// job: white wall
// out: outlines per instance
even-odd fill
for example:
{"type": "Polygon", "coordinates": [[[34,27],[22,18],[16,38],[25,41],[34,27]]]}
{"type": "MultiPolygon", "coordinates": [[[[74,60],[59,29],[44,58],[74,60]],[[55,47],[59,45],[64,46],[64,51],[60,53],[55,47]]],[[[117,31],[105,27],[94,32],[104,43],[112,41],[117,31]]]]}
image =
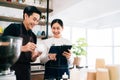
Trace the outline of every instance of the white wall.
{"type": "MultiPolygon", "coordinates": [[[[80,0],[77,2],[77,0],[75,0],[75,1],[74,0],[61,0],[60,2],[59,0],[53,0],[53,9],[54,11],[53,11],[53,16],[51,17],[52,20],[53,18],[60,18],[63,19],[64,22],[67,26],[79,26],[79,27],[87,27],[88,28],[88,27],[91,27],[94,26],[96,28],[96,27],[100,27],[101,25],[104,26],[104,25],[108,25],[109,24],[112,25],[112,22],[108,22],[108,20],[109,18],[112,19],[114,21],[114,18],[116,20],[117,17],[120,17],[117,15],[117,17],[115,16],[117,12],[117,14],[120,14],[120,5],[119,4],[120,4],[120,0],[80,0]],[[72,4],[69,2],[74,1],[74,3],[72,4]],[[92,23],[92,24],[87,23],[88,21],[90,21],[90,23],[92,23]],[[113,17],[114,15],[115,17],[113,17]],[[95,20],[97,20],[96,22],[95,20]],[[108,17],[110,17],[108,18],[108,17]],[[96,24],[94,25],[94,24],[96,24]],[[88,26],[88,25],[90,25],[88,26]],[[65,6],[64,5],[65,5],[65,6]],[[112,17],[111,16],[112,16],[112,17]]],[[[120,21],[119,19],[117,19],[118,21],[120,21]]],[[[120,22],[117,22],[120,23],[120,22]]],[[[119,24],[120,25],[120,24],[119,24]]],[[[111,26],[110,27],[111,27],[111,26]]]]}

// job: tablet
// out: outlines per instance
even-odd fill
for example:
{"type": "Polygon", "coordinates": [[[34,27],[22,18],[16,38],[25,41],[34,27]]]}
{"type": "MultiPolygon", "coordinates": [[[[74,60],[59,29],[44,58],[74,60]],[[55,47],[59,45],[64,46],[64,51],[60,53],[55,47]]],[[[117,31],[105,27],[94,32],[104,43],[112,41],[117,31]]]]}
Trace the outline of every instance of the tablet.
{"type": "Polygon", "coordinates": [[[49,52],[50,53],[52,54],[53,53],[59,54],[65,52],[63,51],[67,51],[67,52],[69,51],[67,50],[72,48],[72,45],[62,45],[60,46],[51,46],[49,52]]]}

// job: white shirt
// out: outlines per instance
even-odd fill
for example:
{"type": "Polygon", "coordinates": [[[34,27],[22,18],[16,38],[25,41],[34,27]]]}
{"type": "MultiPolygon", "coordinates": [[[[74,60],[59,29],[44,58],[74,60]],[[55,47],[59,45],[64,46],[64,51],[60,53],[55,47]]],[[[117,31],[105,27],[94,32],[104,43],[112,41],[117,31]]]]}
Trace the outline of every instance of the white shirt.
{"type": "MultiPolygon", "coordinates": [[[[38,46],[38,47],[42,46],[41,49],[43,48],[45,50],[42,51],[42,55],[40,57],[41,63],[45,63],[49,60],[48,56],[48,52],[51,46],[53,45],[57,46],[66,45],[72,45],[72,43],[68,40],[64,38],[60,37],[62,38],[57,38],[51,37],[53,38],[49,38],[41,41],[42,42],[38,44],[42,44],[41,43],[43,44],[38,46]]],[[[72,65],[74,60],[73,53],[70,58],[68,60],[69,65],[72,65]]],[[[40,49],[39,48],[39,50],[40,50],[40,49]]]]}

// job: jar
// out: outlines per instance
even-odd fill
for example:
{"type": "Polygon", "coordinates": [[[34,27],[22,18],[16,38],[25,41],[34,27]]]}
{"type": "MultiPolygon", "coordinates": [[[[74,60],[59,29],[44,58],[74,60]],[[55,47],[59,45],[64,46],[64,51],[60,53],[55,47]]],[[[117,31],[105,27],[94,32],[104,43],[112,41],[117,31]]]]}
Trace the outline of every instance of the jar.
{"type": "Polygon", "coordinates": [[[0,33],[3,33],[3,28],[4,27],[0,26],[0,33]]]}
{"type": "Polygon", "coordinates": [[[9,2],[11,2],[11,0],[6,0],[9,2]]]}

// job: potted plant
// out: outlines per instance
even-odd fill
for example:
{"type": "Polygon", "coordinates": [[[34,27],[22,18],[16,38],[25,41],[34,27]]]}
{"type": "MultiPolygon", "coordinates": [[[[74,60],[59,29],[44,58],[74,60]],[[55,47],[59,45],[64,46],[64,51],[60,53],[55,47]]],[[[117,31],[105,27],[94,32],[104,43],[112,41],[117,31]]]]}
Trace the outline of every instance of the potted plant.
{"type": "Polygon", "coordinates": [[[73,43],[72,51],[74,55],[75,53],[74,64],[75,65],[79,67],[80,65],[80,56],[86,56],[87,54],[86,49],[85,49],[88,45],[85,38],[79,38],[75,43],[74,45],[73,43]]]}

